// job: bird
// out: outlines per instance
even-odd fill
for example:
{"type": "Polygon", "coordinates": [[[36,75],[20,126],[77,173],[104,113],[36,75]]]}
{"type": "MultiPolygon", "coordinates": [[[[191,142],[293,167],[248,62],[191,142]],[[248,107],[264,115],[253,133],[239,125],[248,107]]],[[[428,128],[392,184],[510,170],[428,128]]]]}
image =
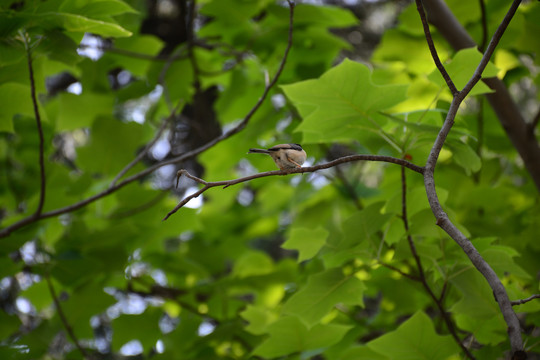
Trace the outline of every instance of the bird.
{"type": "Polygon", "coordinates": [[[258,153],[270,155],[280,170],[288,170],[296,168],[300,168],[305,161],[307,157],[307,155],[300,144],[279,144],[267,149],[262,149],[250,148],[248,153],[258,153]]]}

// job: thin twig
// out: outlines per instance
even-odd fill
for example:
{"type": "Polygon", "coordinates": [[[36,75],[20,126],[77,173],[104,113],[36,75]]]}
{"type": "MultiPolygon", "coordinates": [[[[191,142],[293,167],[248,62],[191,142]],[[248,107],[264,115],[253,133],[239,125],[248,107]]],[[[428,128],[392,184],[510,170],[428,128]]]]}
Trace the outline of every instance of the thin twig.
{"type": "Polygon", "coordinates": [[[443,77],[452,94],[453,95],[457,94],[458,90],[447,72],[444,66],[441,62],[435,47],[430,31],[426,16],[423,7],[422,0],[416,0],[417,11],[419,12],[425,35],[427,43],[433,59],[439,71],[443,77]]]}
{"type": "Polygon", "coordinates": [[[442,301],[443,295],[437,297],[429,285],[427,281],[421,260],[410,232],[407,211],[407,189],[405,168],[402,166],[401,171],[402,197],[402,219],[409,247],[414,258],[418,272],[418,280],[422,285],[437,307],[446,325],[448,330],[455,341],[469,359],[476,359],[470,352],[468,348],[462,342],[457,333],[451,318],[444,308],[442,301]]]}
{"type": "Polygon", "coordinates": [[[32,57],[31,46],[27,34],[21,34],[24,41],[26,51],[27,61],[31,91],[31,96],[35,118],[36,120],[39,139],[39,156],[40,178],[40,193],[38,205],[33,217],[37,218],[41,215],[44,205],[46,193],[46,180],[44,158],[44,137],[41,119],[38,107],[38,100],[37,102],[34,74],[32,63],[32,57]]]}
{"type": "Polygon", "coordinates": [[[521,305],[526,303],[535,299],[540,299],[540,294],[535,294],[525,299],[515,300],[516,301],[511,301],[511,303],[513,306],[517,305],[521,305]]]}
{"type": "Polygon", "coordinates": [[[61,321],[68,335],[71,339],[76,347],[84,358],[87,359],[89,358],[89,355],[85,349],[81,345],[66,317],[64,313],[61,305],[53,285],[48,274],[45,274],[44,278],[46,282],[50,293],[56,308],[61,321]]]}
{"type": "Polygon", "coordinates": [[[163,218],[164,221],[190,201],[191,199],[196,198],[210,188],[222,186],[226,188],[230,186],[249,181],[259,178],[271,176],[296,174],[303,173],[309,173],[324,169],[327,169],[345,163],[356,161],[375,161],[392,163],[400,165],[410,169],[418,173],[422,174],[424,169],[403,159],[396,158],[388,156],[360,154],[342,157],[329,162],[309,167],[303,167],[287,170],[278,170],[259,173],[236,179],[223,181],[209,182],[191,175],[184,169],[178,171],[177,176],[177,186],[179,180],[182,175],[204,185],[204,187],[183,199],[180,203],[163,218]]]}
{"type": "Polygon", "coordinates": [[[412,274],[406,273],[398,268],[394,266],[383,262],[379,262],[379,264],[387,268],[396,272],[402,276],[414,281],[419,282],[420,282],[420,278],[412,274]]]}
{"type": "Polygon", "coordinates": [[[115,212],[108,216],[109,219],[116,219],[114,220],[131,217],[137,214],[147,210],[158,204],[161,200],[168,196],[168,193],[164,191],[158,193],[150,200],[133,208],[130,208],[126,210],[122,211],[115,212]]]}
{"type": "MultiPolygon", "coordinates": [[[[149,54],[136,52],[108,45],[79,44],[79,49],[86,49],[88,48],[131,58],[151,61],[164,62],[184,60],[188,58],[188,54],[180,52],[173,56],[169,54],[163,54],[151,55],[149,54]]],[[[210,44],[200,40],[194,42],[194,46],[202,49],[218,51],[221,55],[233,57],[237,60],[246,54],[244,51],[237,50],[229,44],[223,43],[216,43],[210,44]]]]}
{"type": "Polygon", "coordinates": [[[487,17],[486,12],[485,1],[483,0],[479,0],[480,9],[481,9],[482,30],[482,39],[479,45],[480,52],[484,52],[487,39],[488,28],[487,25],[487,17]]]}
{"type": "Polygon", "coordinates": [[[447,293],[448,285],[448,280],[446,277],[440,294],[440,295],[438,299],[439,302],[443,303],[445,297],[447,293]]]}
{"type": "Polygon", "coordinates": [[[38,216],[33,215],[22,219],[0,230],[0,238],[5,237],[17,230],[42,219],[48,218],[75,211],[122,188],[126,185],[138,180],[166,165],[179,163],[194,157],[207,150],[224,140],[243,130],[260,107],[268,95],[270,91],[277,82],[285,66],[286,61],[292,45],[294,10],[295,4],[290,0],[288,0],[290,10],[289,21],[289,26],[287,46],[280,64],[277,71],[272,80],[264,89],[262,95],[240,123],[232,129],[218,137],[199,147],[176,157],[156,164],[141,171],[117,183],[117,184],[74,204],[46,212],[42,213],[38,216]]]}
{"type": "Polygon", "coordinates": [[[454,95],[444,123],[432,147],[426,163],[424,175],[424,183],[429,203],[438,225],[460,246],[476,268],[484,277],[492,289],[506,323],[513,354],[523,350],[523,342],[520,332],[520,323],[513,309],[504,286],[489,264],[484,260],[478,251],[465,235],[454,225],[440,204],[435,186],[434,173],[440,152],[451,129],[456,115],[461,103],[477,82],[481,79],[481,75],[509,23],[521,1],[515,0],[493,36],[483,57],[473,75],[467,84],[459,93],[454,95]]]}
{"type": "Polygon", "coordinates": [[[182,98],[178,103],[176,107],[170,114],[166,119],[164,119],[157,132],[154,137],[136,157],[120,171],[110,183],[109,188],[114,187],[117,182],[134,166],[146,156],[148,152],[155,144],[159,139],[167,126],[171,120],[178,114],[179,110],[183,103],[182,98]]]}
{"type": "MultiPolygon", "coordinates": [[[[101,45],[79,44],[79,49],[87,49],[98,50],[104,52],[110,53],[131,58],[151,61],[155,61],[164,62],[171,61],[171,56],[167,54],[161,54],[153,55],[131,51],[107,45],[101,45]]],[[[176,61],[185,59],[188,57],[187,54],[182,54],[180,53],[172,57],[172,61],[176,61]]]]}
{"type": "Polygon", "coordinates": [[[362,203],[361,205],[360,199],[354,187],[349,181],[346,177],[341,167],[336,165],[335,170],[337,178],[341,181],[345,189],[349,194],[351,199],[355,205],[358,210],[362,210],[363,208],[362,203]]]}
{"type": "Polygon", "coordinates": [[[506,14],[502,21],[493,35],[483,56],[480,62],[468,83],[465,86],[459,93],[457,96],[460,99],[464,99],[469,93],[476,84],[477,82],[481,80],[482,74],[489,62],[495,50],[495,49],[516,12],[522,0],[514,0],[510,8],[506,14]]]}

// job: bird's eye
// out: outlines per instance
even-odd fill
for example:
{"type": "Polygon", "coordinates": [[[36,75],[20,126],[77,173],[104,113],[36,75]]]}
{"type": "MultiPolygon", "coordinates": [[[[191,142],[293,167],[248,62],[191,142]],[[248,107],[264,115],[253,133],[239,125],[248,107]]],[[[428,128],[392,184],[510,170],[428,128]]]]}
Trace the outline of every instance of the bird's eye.
{"type": "Polygon", "coordinates": [[[277,159],[280,160],[281,159],[278,155],[277,159]]]}

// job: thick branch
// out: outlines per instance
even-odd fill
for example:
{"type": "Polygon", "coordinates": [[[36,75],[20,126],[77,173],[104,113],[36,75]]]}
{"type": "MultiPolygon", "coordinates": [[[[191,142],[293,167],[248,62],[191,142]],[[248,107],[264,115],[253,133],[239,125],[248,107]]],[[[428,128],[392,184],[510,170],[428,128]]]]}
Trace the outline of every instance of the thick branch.
{"type": "Polygon", "coordinates": [[[506,323],[513,354],[523,350],[523,344],[520,332],[520,325],[504,287],[497,275],[469,240],[451,221],[442,208],[437,195],[434,179],[435,168],[440,152],[448,134],[453,126],[455,117],[461,103],[473,87],[481,78],[481,74],[503,33],[521,1],[515,0],[506,16],[493,36],[485,53],[473,76],[463,90],[453,98],[444,123],[435,141],[426,163],[424,175],[424,182],[429,203],[438,225],[454,239],[463,250],[477,269],[486,279],[493,291],[506,323]]]}
{"type": "Polygon", "coordinates": [[[308,167],[304,167],[288,170],[277,170],[260,173],[236,179],[223,181],[209,182],[191,175],[185,170],[179,170],[177,174],[177,185],[180,177],[183,175],[195,181],[204,185],[200,190],[186,197],[172,210],[162,220],[167,220],[173,214],[189,202],[191,199],[196,198],[207,190],[211,188],[220,186],[227,187],[259,178],[278,175],[285,175],[314,172],[319,170],[326,169],[345,163],[356,161],[372,161],[387,162],[397,164],[403,166],[421,174],[425,171],[423,168],[409,162],[405,160],[388,156],[372,155],[360,155],[352,155],[339,158],[330,162],[308,167]]]}

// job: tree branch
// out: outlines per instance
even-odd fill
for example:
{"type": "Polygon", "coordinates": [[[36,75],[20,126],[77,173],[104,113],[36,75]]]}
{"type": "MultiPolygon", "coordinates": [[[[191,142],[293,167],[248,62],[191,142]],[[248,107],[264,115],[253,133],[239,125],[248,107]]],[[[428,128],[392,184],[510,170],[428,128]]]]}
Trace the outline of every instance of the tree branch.
{"type": "Polygon", "coordinates": [[[167,165],[179,163],[194,157],[216,145],[220,142],[242,131],[247,125],[253,116],[261,106],[271,90],[277,82],[285,66],[286,61],[292,45],[294,10],[295,5],[292,0],[288,0],[289,10],[289,26],[287,46],[277,71],[273,78],[266,86],[261,96],[244,118],[238,125],[220,136],[199,147],[176,157],[156,164],[141,171],[92,196],[71,205],[60,208],[47,212],[39,214],[39,216],[32,215],[22,219],[0,230],[0,238],[7,237],[10,233],[42,219],[48,218],[75,211],[124,187],[124,186],[140,179],[162,167],[167,165]]]}
{"type": "Polygon", "coordinates": [[[526,303],[535,299],[540,299],[540,294],[535,294],[525,299],[515,300],[516,301],[511,301],[511,303],[513,306],[517,305],[521,305],[526,303]]]}
{"type": "Polygon", "coordinates": [[[485,47],[487,40],[488,32],[487,19],[486,8],[484,0],[479,0],[479,4],[481,12],[482,28],[482,39],[479,45],[479,48],[481,52],[485,52],[485,47]]]}
{"type": "Polygon", "coordinates": [[[419,277],[415,276],[416,275],[409,274],[392,265],[382,262],[379,261],[379,264],[387,268],[396,272],[402,276],[409,279],[413,281],[420,282],[420,281],[419,277]]]}
{"type": "Polygon", "coordinates": [[[177,185],[180,178],[183,175],[205,186],[201,189],[185,198],[172,210],[163,218],[163,221],[167,220],[169,217],[189,202],[191,199],[196,198],[207,190],[214,187],[222,186],[226,188],[230,186],[249,181],[259,178],[278,175],[286,175],[304,173],[309,173],[324,169],[327,169],[344,163],[356,161],[375,161],[393,163],[403,166],[421,174],[425,171],[423,168],[416,165],[405,160],[388,156],[359,154],[355,155],[345,156],[329,162],[309,167],[303,167],[287,170],[277,170],[259,173],[236,179],[223,181],[209,182],[191,175],[184,169],[178,171],[177,176],[177,185]]]}
{"type": "MultiPolygon", "coordinates": [[[[494,92],[485,95],[496,114],[505,132],[522,159],[527,170],[534,182],[540,192],[540,146],[535,138],[531,134],[529,123],[525,121],[518,106],[512,99],[507,88],[503,81],[495,77],[493,78],[484,78],[483,82],[487,84],[494,92]]],[[[478,46],[448,7],[444,1],[440,0],[422,0],[426,10],[429,22],[434,25],[441,34],[455,50],[478,46]]]]}
{"type": "Polygon", "coordinates": [[[46,180],[44,158],[44,137],[41,119],[38,107],[38,103],[36,93],[35,82],[32,61],[31,46],[27,34],[22,34],[22,36],[25,46],[31,91],[31,96],[35,118],[37,125],[39,140],[39,156],[40,178],[40,193],[38,206],[33,216],[34,218],[38,218],[42,212],[45,200],[46,192],[46,180]]]}
{"type": "Polygon", "coordinates": [[[516,10],[521,0],[516,0],[494,34],[483,57],[474,74],[462,91],[454,96],[443,125],[435,141],[426,163],[424,175],[424,182],[429,203],[438,225],[454,239],[463,250],[477,269],[486,279],[493,291],[506,323],[513,354],[523,350],[523,344],[520,332],[520,325],[505,288],[496,274],[490,266],[482,257],[472,243],[467,238],[452,222],[442,208],[437,195],[434,179],[434,171],[441,150],[448,134],[453,126],[455,117],[461,103],[473,87],[480,79],[483,71],[516,10]]]}
{"type": "Polygon", "coordinates": [[[152,148],[159,139],[166,127],[173,118],[178,114],[179,110],[183,103],[180,99],[176,107],[164,121],[163,121],[154,137],[136,157],[120,171],[110,183],[109,188],[114,187],[117,182],[134,166],[147,155],[148,151],[152,148]]]}
{"type": "Polygon", "coordinates": [[[61,321],[69,337],[70,337],[74,344],[81,354],[83,358],[88,359],[90,355],[86,351],[81,345],[66,317],[64,313],[57,295],[53,285],[48,274],[47,273],[44,277],[48,287],[50,293],[56,308],[61,321]]]}
{"type": "Polygon", "coordinates": [[[458,96],[462,99],[465,98],[480,79],[482,74],[489,62],[499,42],[507,28],[511,20],[515,14],[522,0],[514,0],[514,1],[500,24],[492,37],[490,42],[480,62],[468,83],[465,86],[460,92],[458,96]]]}
{"type": "Polygon", "coordinates": [[[455,85],[440,60],[432,38],[427,20],[424,11],[422,0],[416,0],[417,11],[419,12],[423,27],[427,43],[433,59],[439,71],[443,77],[452,94],[453,95],[457,95],[458,91],[455,85]]]}
{"type": "MultiPolygon", "coordinates": [[[[475,359],[475,358],[461,340],[458,335],[449,314],[445,310],[442,302],[443,296],[437,297],[429,285],[427,281],[421,260],[416,249],[416,247],[409,230],[409,226],[407,212],[407,192],[405,168],[402,166],[401,171],[402,197],[402,219],[411,252],[415,260],[418,272],[418,277],[417,279],[422,285],[437,307],[443,319],[446,324],[447,328],[457,345],[460,346],[465,355],[470,359],[475,359]]],[[[444,293],[445,289],[444,287],[442,294],[444,293]]]]}

